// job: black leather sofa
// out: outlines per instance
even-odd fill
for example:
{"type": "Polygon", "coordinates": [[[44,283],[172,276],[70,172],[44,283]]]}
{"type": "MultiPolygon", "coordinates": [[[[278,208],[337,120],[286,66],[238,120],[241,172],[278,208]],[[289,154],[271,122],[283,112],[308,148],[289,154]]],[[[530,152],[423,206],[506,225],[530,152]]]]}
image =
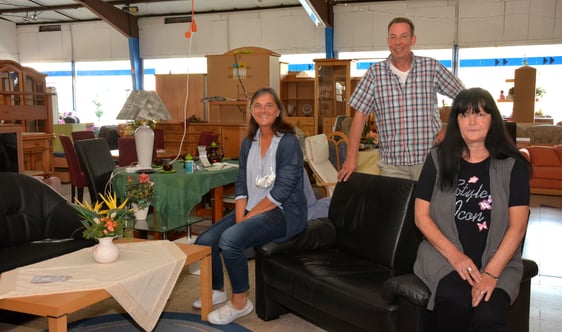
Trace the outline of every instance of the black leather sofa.
{"type": "MultiPolygon", "coordinates": [[[[309,221],[306,231],[291,241],[281,244],[272,243],[256,248],[256,313],[263,320],[272,320],[287,312],[292,312],[329,331],[431,331],[431,313],[425,309],[430,291],[411,271],[422,236],[415,226],[413,212],[415,181],[356,173],[348,181],[337,185],[330,204],[329,217],[309,221]]],[[[521,293],[510,314],[510,320],[516,328],[511,331],[528,331],[530,288],[530,278],[538,273],[535,262],[526,261],[521,293]]]]}
{"type": "Polygon", "coordinates": [[[11,172],[0,172],[0,235],[0,273],[22,266],[34,263],[75,251],[93,245],[96,241],[83,239],[80,218],[63,196],[44,183],[30,176],[11,172]]]}

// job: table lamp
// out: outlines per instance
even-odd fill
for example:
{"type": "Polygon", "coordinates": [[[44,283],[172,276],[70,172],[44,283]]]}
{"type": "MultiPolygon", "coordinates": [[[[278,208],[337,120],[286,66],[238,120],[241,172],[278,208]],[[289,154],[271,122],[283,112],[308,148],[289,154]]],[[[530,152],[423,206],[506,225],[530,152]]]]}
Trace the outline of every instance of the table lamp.
{"type": "Polygon", "coordinates": [[[133,90],[130,94],[122,108],[116,119],[123,120],[143,120],[143,124],[136,129],[135,134],[135,142],[138,161],[138,167],[143,169],[152,167],[152,158],[154,142],[154,132],[146,123],[147,120],[171,120],[171,116],[167,109],[158,95],[155,91],[133,90]]]}

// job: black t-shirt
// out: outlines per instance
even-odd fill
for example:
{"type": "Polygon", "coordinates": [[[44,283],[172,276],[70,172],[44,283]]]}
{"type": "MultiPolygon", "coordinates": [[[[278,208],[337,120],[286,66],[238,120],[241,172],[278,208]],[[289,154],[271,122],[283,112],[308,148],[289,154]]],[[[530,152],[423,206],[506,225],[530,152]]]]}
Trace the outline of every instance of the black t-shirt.
{"type": "MultiPolygon", "coordinates": [[[[481,258],[484,250],[491,221],[491,210],[493,203],[492,194],[490,190],[489,165],[490,158],[478,163],[471,163],[461,160],[456,196],[455,211],[455,220],[461,244],[466,255],[471,258],[476,265],[481,269],[481,258]]],[[[529,180],[527,170],[520,162],[516,162],[512,170],[510,185],[510,192],[508,206],[529,205],[529,180]]],[[[436,175],[436,171],[433,158],[428,157],[421,173],[416,190],[416,197],[431,202],[436,175]]]]}

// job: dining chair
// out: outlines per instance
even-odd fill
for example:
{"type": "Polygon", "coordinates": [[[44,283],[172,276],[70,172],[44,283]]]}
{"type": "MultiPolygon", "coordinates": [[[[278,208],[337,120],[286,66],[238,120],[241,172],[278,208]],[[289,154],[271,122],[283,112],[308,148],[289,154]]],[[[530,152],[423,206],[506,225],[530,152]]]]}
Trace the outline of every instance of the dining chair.
{"type": "Polygon", "coordinates": [[[59,137],[65,156],[67,163],[71,186],[71,200],[74,204],[76,201],[83,202],[84,187],[87,187],[87,183],[85,175],[81,167],[71,138],[64,134],[60,134],[59,137]]]}
{"type": "Polygon", "coordinates": [[[75,142],[75,147],[78,159],[83,170],[88,184],[90,199],[93,205],[98,200],[99,194],[103,195],[108,192],[111,192],[110,187],[110,182],[112,174],[116,166],[108,144],[106,140],[102,138],[95,138],[93,139],[80,140],[75,142]]]}
{"type": "Polygon", "coordinates": [[[89,130],[84,130],[82,131],[75,131],[71,132],[72,140],[75,141],[86,139],[89,139],[96,138],[95,134],[93,131],[89,130]]]}
{"type": "Polygon", "coordinates": [[[305,138],[305,149],[307,157],[307,161],[313,173],[317,185],[325,189],[328,197],[332,196],[335,186],[337,183],[337,171],[335,167],[331,162],[329,158],[329,148],[327,136],[326,134],[319,134],[305,138]]]}
{"type": "Polygon", "coordinates": [[[340,171],[346,158],[349,145],[349,140],[347,136],[343,132],[339,131],[334,131],[327,134],[328,145],[329,149],[329,158],[332,163],[336,168],[337,171],[340,171]]]}
{"type": "MultiPolygon", "coordinates": [[[[122,167],[129,166],[133,164],[138,162],[138,158],[136,150],[136,144],[134,136],[123,136],[118,138],[118,149],[119,153],[118,162],[118,166],[122,167]]],[[[152,159],[153,161],[157,158],[156,147],[156,143],[153,147],[153,152],[152,159]]]]}

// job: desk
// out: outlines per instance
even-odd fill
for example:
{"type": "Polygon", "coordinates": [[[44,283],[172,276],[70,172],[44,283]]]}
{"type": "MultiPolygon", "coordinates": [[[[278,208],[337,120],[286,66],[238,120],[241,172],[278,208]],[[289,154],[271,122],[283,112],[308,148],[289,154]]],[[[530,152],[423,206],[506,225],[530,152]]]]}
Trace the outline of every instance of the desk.
{"type": "Polygon", "coordinates": [[[378,162],[380,161],[380,153],[379,149],[369,149],[358,152],[358,158],[357,167],[356,171],[360,173],[365,173],[379,175],[381,174],[380,170],[378,166],[378,162]]]}
{"type": "MultiPolygon", "coordinates": [[[[65,293],[21,297],[15,298],[8,298],[0,300],[0,309],[15,311],[35,315],[47,317],[50,332],[67,332],[68,315],[79,310],[111,297],[111,295],[104,289],[95,289],[93,290],[77,291],[65,293]]],[[[201,316],[201,320],[207,320],[207,315],[212,310],[211,299],[212,290],[211,281],[211,248],[206,246],[193,245],[187,244],[177,244],[186,255],[185,267],[199,261],[201,273],[200,277],[201,299],[202,303],[201,316]]]]}
{"type": "MultiPolygon", "coordinates": [[[[186,226],[197,221],[187,218],[191,211],[206,193],[213,191],[214,201],[212,216],[213,223],[223,217],[223,186],[236,182],[238,167],[230,167],[219,170],[208,171],[204,170],[186,174],[183,168],[183,162],[176,161],[173,165],[176,173],[155,173],[149,174],[154,184],[156,199],[153,204],[154,214],[149,218],[146,230],[159,233],[166,237],[166,232],[186,226]]],[[[126,196],[127,180],[129,176],[138,177],[137,173],[127,173],[123,167],[116,172],[112,180],[113,188],[119,198],[124,199],[126,196]]]]}

